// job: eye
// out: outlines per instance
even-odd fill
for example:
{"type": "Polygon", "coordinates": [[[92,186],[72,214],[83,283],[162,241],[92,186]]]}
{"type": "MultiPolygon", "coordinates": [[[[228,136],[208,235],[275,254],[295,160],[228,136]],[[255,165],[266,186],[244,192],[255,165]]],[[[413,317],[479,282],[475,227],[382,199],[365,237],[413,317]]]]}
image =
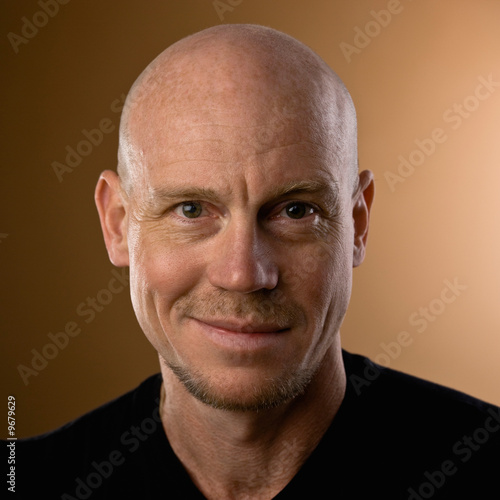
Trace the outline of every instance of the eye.
{"type": "Polygon", "coordinates": [[[301,219],[313,213],[314,213],[314,208],[306,203],[298,202],[293,202],[286,205],[280,213],[280,215],[291,219],[301,219]]]}
{"type": "Polygon", "coordinates": [[[202,205],[198,202],[191,201],[189,202],[184,202],[178,205],[175,209],[175,213],[180,216],[185,218],[194,219],[200,217],[203,211],[202,205]]]}

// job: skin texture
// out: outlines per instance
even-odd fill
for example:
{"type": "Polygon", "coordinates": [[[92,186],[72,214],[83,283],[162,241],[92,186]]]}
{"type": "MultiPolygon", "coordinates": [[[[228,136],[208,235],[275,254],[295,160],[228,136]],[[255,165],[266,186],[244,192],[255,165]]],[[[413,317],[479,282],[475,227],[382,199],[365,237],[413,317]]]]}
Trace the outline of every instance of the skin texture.
{"type": "Polygon", "coordinates": [[[271,498],[289,482],[325,433],[340,405],[346,388],[339,336],[351,293],[352,269],[363,261],[373,192],[373,175],[368,171],[357,174],[356,120],[353,104],[342,82],[317,55],[291,37],[267,28],[245,25],[226,25],[206,30],[178,42],[159,55],[136,81],[127,99],[121,122],[118,175],[110,170],[102,174],[96,189],[96,199],[109,257],[116,266],[130,266],[131,299],[142,330],[159,354],[163,378],[161,415],[169,442],[199,488],[207,498],[271,498]]]}

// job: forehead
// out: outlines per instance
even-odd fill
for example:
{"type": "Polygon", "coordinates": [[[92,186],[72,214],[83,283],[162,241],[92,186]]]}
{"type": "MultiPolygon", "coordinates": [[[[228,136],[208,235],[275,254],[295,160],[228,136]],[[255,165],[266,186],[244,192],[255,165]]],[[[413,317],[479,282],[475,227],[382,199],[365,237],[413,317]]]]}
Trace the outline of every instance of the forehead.
{"type": "Polygon", "coordinates": [[[295,181],[317,176],[341,178],[343,174],[345,158],[344,120],[341,99],[333,88],[324,78],[303,77],[289,68],[273,69],[260,59],[240,61],[234,52],[221,51],[225,56],[213,51],[205,54],[203,58],[191,54],[182,60],[165,66],[167,71],[153,70],[150,75],[153,82],[141,95],[128,117],[128,129],[133,147],[139,152],[134,156],[141,159],[139,179],[147,190],[178,182],[232,184],[243,180],[258,182],[267,187],[271,184],[295,181]]]}
{"type": "Polygon", "coordinates": [[[163,110],[157,109],[150,114],[147,123],[140,119],[135,127],[134,146],[139,149],[142,166],[141,178],[147,191],[177,184],[218,185],[235,186],[239,181],[253,182],[272,190],[277,185],[315,178],[333,181],[342,181],[344,166],[335,141],[329,134],[327,126],[308,110],[291,106],[279,100],[269,100],[263,105],[258,100],[245,103],[233,102],[233,107],[208,105],[202,106],[182,105],[178,104],[163,110]]]}
{"type": "Polygon", "coordinates": [[[282,177],[309,177],[311,170],[333,171],[336,178],[343,177],[351,156],[355,154],[355,119],[348,102],[349,98],[330,70],[313,53],[290,42],[277,49],[275,41],[264,50],[260,43],[236,40],[205,39],[187,43],[162,54],[143,74],[127,99],[125,120],[128,142],[121,151],[125,156],[130,150],[130,168],[133,185],[137,188],[137,179],[148,187],[189,176],[191,182],[205,182],[223,178],[254,177],[265,183],[282,181],[282,177]]]}
{"type": "Polygon", "coordinates": [[[287,133],[288,125],[232,125],[222,122],[181,126],[169,139],[163,142],[156,137],[155,146],[145,150],[143,156],[144,163],[143,192],[149,198],[156,198],[163,193],[185,195],[204,191],[220,201],[249,201],[257,204],[286,193],[300,191],[319,194],[337,192],[338,186],[342,181],[342,169],[334,152],[320,143],[308,139],[302,134],[287,133]]]}

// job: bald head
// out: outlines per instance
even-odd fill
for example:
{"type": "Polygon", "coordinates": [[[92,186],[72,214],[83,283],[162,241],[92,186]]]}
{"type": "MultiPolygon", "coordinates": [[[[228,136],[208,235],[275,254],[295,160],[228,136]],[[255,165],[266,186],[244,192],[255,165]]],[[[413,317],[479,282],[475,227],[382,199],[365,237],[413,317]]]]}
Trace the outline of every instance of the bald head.
{"type": "Polygon", "coordinates": [[[332,156],[332,161],[343,168],[351,181],[356,178],[357,167],[356,119],[352,100],[341,80],[316,53],[290,36],[269,28],[253,25],[219,25],[182,39],[165,50],[146,68],[133,85],[127,97],[122,115],[120,127],[118,171],[127,192],[140,181],[152,152],[166,154],[165,149],[190,127],[200,127],[207,123],[222,123],[230,117],[233,131],[238,130],[243,142],[258,152],[285,140],[289,142],[304,140],[302,129],[307,129],[311,139],[332,156]]]}

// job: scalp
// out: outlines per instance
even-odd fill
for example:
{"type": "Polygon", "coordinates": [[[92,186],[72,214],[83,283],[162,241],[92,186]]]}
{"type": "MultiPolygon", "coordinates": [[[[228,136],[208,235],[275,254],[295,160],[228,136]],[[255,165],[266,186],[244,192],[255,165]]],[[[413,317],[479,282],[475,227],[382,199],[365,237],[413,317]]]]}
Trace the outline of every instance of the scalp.
{"type": "Polygon", "coordinates": [[[306,124],[317,132],[318,140],[333,145],[337,161],[344,161],[352,174],[357,173],[356,121],[354,106],[348,91],[336,73],[310,48],[288,35],[264,26],[238,24],[216,26],[191,35],[170,46],[151,62],[134,83],[126,99],[120,125],[118,171],[126,190],[132,189],[135,174],[140,175],[143,159],[143,145],[154,143],[158,127],[168,128],[171,119],[186,116],[192,117],[186,110],[212,108],[237,113],[249,120],[258,118],[259,104],[280,114],[286,108],[289,116],[293,115],[298,127],[306,124]]]}

